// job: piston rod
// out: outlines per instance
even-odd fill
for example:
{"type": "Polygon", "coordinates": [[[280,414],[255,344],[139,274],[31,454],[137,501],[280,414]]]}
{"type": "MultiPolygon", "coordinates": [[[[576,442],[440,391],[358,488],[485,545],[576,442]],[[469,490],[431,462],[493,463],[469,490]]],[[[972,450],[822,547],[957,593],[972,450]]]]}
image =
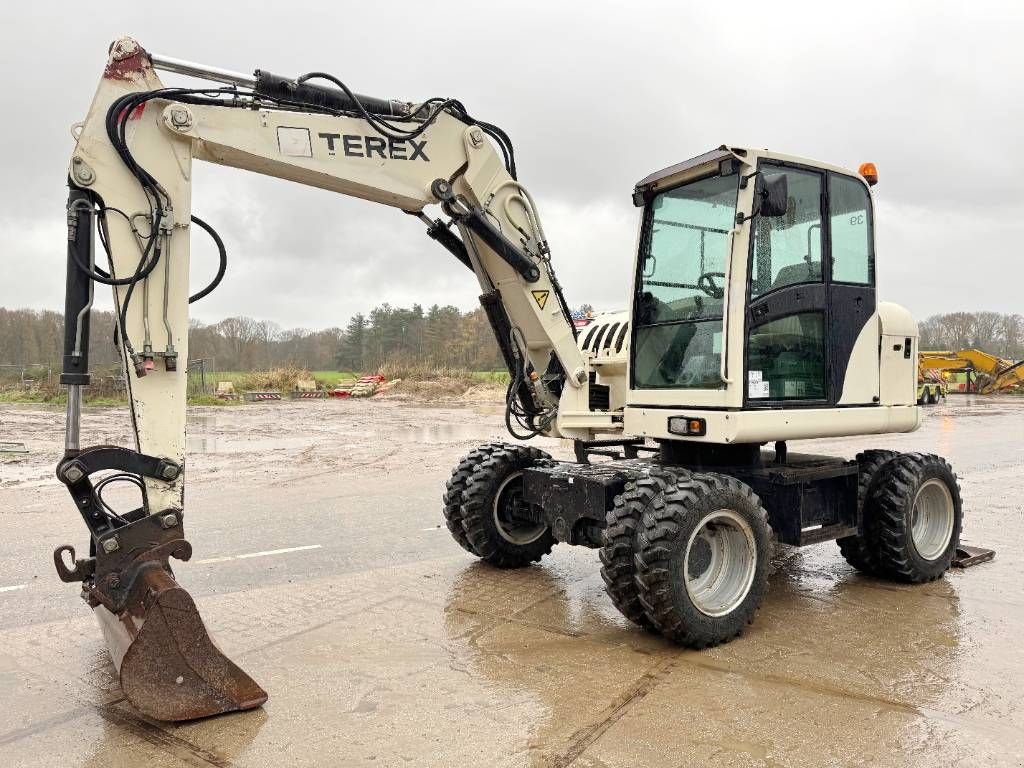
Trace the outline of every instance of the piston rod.
{"type": "MultiPolygon", "coordinates": [[[[345,92],[337,88],[309,83],[299,83],[290,78],[277,75],[261,69],[250,75],[159,54],[151,53],[150,59],[155,69],[254,90],[259,95],[340,110],[352,110],[356,105],[345,92]]],[[[410,106],[404,102],[355,94],[356,99],[371,113],[386,116],[399,117],[409,115],[410,106]]]]}
{"type": "Polygon", "coordinates": [[[153,67],[156,69],[226,84],[249,88],[254,88],[256,84],[256,79],[254,75],[249,75],[155,53],[151,53],[150,57],[153,67]]]}

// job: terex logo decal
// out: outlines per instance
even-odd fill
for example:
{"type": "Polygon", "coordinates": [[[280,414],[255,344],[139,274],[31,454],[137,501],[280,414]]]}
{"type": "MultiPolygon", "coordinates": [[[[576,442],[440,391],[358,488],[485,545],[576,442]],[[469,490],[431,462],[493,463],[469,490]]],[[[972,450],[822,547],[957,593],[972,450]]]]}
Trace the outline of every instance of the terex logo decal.
{"type": "Polygon", "coordinates": [[[340,150],[345,156],[371,158],[378,155],[381,159],[404,160],[415,160],[430,161],[425,151],[427,140],[418,141],[414,139],[385,139],[380,137],[330,133],[319,133],[318,136],[326,142],[328,154],[335,155],[340,150]]]}

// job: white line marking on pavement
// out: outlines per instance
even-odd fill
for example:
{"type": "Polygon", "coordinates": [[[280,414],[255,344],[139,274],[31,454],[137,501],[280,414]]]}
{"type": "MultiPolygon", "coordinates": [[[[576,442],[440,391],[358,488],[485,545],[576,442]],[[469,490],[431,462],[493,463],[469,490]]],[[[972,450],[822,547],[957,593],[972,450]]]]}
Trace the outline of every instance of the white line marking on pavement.
{"type": "Polygon", "coordinates": [[[30,585],[26,584],[17,585],[2,587],[0,587],[0,593],[7,592],[15,591],[27,588],[30,585]]]}
{"type": "Polygon", "coordinates": [[[285,548],[238,555],[235,558],[242,559],[275,555],[301,551],[312,550],[322,548],[321,544],[314,544],[295,547],[285,548]]]}
{"type": "Polygon", "coordinates": [[[243,559],[247,559],[277,555],[295,552],[312,550],[322,548],[321,544],[314,544],[280,549],[241,554],[239,555],[218,557],[196,560],[194,564],[211,564],[243,559]]]}

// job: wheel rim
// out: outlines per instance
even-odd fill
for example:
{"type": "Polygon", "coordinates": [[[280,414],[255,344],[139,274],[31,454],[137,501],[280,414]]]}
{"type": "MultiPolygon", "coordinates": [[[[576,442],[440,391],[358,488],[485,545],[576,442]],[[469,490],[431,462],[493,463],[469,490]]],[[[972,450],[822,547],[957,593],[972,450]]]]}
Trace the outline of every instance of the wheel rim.
{"type": "Polygon", "coordinates": [[[912,515],[912,538],[918,554],[925,560],[936,560],[946,551],[952,535],[954,524],[954,506],[952,496],[946,483],[936,477],[926,481],[919,489],[915,497],[912,515]]]}
{"type": "Polygon", "coordinates": [[[523,471],[517,471],[507,477],[501,484],[494,498],[492,511],[495,525],[500,536],[510,543],[521,546],[529,544],[540,538],[547,529],[546,524],[533,521],[529,516],[529,508],[523,499],[523,471]]]}
{"type": "Polygon", "coordinates": [[[744,601],[753,583],[757,565],[757,553],[753,530],[747,521],[733,510],[720,509],[705,516],[691,534],[687,546],[683,566],[686,589],[692,603],[703,614],[714,617],[726,615],[734,610],[744,601]]]}

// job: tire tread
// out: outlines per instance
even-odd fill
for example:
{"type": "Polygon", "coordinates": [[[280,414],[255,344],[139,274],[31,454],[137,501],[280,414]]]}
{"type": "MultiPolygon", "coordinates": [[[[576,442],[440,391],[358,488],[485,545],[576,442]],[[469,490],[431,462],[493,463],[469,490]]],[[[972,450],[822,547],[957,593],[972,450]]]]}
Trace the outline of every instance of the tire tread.
{"type": "Polygon", "coordinates": [[[553,460],[550,455],[534,447],[502,443],[492,443],[487,446],[486,454],[475,465],[466,479],[461,495],[460,515],[462,528],[474,554],[489,563],[501,568],[519,568],[538,561],[552,550],[555,541],[549,529],[539,539],[524,545],[515,545],[500,537],[488,522],[490,493],[502,480],[512,472],[553,460]]]}
{"type": "Polygon", "coordinates": [[[600,550],[601,574],[605,584],[605,591],[617,609],[630,621],[644,628],[653,629],[655,624],[648,618],[640,599],[636,578],[636,538],[643,515],[655,498],[662,494],[676,482],[678,477],[688,474],[685,470],[674,470],[652,467],[645,476],[627,482],[623,492],[615,497],[613,507],[606,515],[606,526],[602,534],[603,545],[600,550]]]}
{"type": "Polygon", "coordinates": [[[900,455],[898,451],[882,449],[870,449],[857,454],[856,459],[858,466],[858,488],[857,501],[861,512],[862,528],[859,534],[837,539],[837,544],[844,559],[853,567],[865,573],[873,575],[878,573],[878,559],[876,549],[870,531],[875,521],[869,519],[865,506],[874,482],[878,480],[882,468],[891,460],[900,455]]]}
{"type": "Polygon", "coordinates": [[[958,543],[962,524],[962,503],[959,484],[951,466],[942,457],[932,454],[908,453],[887,464],[873,490],[868,502],[877,525],[876,540],[878,564],[881,573],[895,580],[911,583],[923,583],[936,580],[949,568],[958,543]],[[953,498],[955,516],[951,544],[941,559],[934,561],[937,567],[924,567],[914,559],[910,522],[911,508],[915,496],[926,475],[937,472],[939,476],[946,475],[952,482],[946,482],[953,498]]]}
{"type": "Polygon", "coordinates": [[[701,499],[711,494],[739,495],[748,507],[756,510],[754,524],[761,528],[770,546],[773,537],[767,514],[758,497],[750,487],[733,477],[712,473],[689,475],[651,501],[638,532],[636,558],[638,598],[650,622],[668,639],[683,646],[700,649],[728,642],[741,633],[744,627],[752,621],[760,604],[766,584],[767,562],[759,565],[762,570],[759,584],[756,578],[747,601],[730,616],[728,622],[719,622],[724,628],[688,624],[676,604],[672,559],[678,547],[678,541],[685,527],[695,525],[697,521],[692,518],[700,513],[701,499]]]}

